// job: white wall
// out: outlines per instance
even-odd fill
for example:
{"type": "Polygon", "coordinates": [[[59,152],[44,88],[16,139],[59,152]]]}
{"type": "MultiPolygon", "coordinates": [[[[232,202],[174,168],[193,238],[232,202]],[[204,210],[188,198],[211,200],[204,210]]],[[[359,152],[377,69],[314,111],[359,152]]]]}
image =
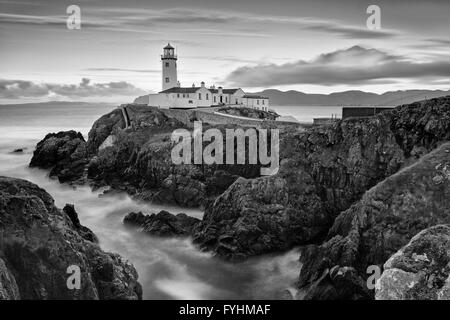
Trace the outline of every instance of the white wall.
{"type": "Polygon", "coordinates": [[[248,108],[253,108],[261,110],[268,111],[269,107],[269,99],[248,98],[247,98],[242,98],[243,104],[245,106],[250,107],[248,108]]]}
{"type": "Polygon", "coordinates": [[[171,106],[171,102],[169,96],[169,94],[164,94],[158,93],[160,94],[152,94],[148,95],[148,105],[151,106],[164,108],[168,108],[171,106]]]}
{"type": "Polygon", "coordinates": [[[172,88],[177,86],[177,61],[174,59],[162,59],[162,91],[172,88]],[[166,78],[168,78],[170,82],[166,82],[166,78]]]}

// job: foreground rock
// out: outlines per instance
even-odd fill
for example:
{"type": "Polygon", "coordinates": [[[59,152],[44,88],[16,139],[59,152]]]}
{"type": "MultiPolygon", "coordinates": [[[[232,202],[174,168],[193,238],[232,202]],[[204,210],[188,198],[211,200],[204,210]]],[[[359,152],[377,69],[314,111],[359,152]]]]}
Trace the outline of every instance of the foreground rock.
{"type": "Polygon", "coordinates": [[[359,199],[365,191],[432,150],[442,141],[450,140],[450,96],[397,108],[391,112],[383,113],[371,118],[351,119],[312,129],[305,132],[296,132],[283,134],[280,141],[280,169],[278,175],[253,179],[239,179],[222,194],[206,209],[203,221],[194,235],[194,239],[200,246],[228,259],[239,259],[272,251],[285,250],[293,246],[321,242],[326,236],[336,217],[359,199]]]}
{"type": "Polygon", "coordinates": [[[175,236],[189,236],[194,228],[200,221],[200,220],[182,213],[175,215],[163,210],[157,214],[145,215],[141,212],[135,213],[133,212],[124,217],[124,224],[131,227],[138,228],[139,231],[152,235],[164,237],[175,236]]]}
{"type": "Polygon", "coordinates": [[[371,189],[356,203],[338,216],[328,234],[327,241],[320,245],[310,245],[302,248],[300,260],[303,264],[298,283],[306,298],[349,299],[373,298],[373,292],[368,293],[365,283],[368,277],[367,268],[373,265],[381,268],[386,260],[409,241],[418,232],[433,225],[450,223],[450,143],[446,143],[422,158],[414,164],[389,177],[371,189]],[[357,276],[344,281],[337,282],[333,279],[332,270],[336,268],[351,268],[357,276]]]}
{"type": "Polygon", "coordinates": [[[78,225],[65,213],[55,207],[53,198],[42,189],[32,183],[22,180],[4,177],[0,177],[0,233],[2,237],[0,244],[0,299],[139,299],[142,295],[141,287],[137,280],[138,275],[133,266],[116,254],[103,252],[98,245],[90,241],[85,240],[81,235],[89,229],[78,225]],[[80,267],[81,277],[80,289],[68,289],[67,282],[70,275],[66,272],[70,266],[80,267]]]}
{"type": "Polygon", "coordinates": [[[445,225],[439,225],[425,230],[416,235],[408,244],[392,256],[384,265],[384,271],[379,281],[379,286],[376,291],[376,300],[450,300],[450,227],[445,225]]]}

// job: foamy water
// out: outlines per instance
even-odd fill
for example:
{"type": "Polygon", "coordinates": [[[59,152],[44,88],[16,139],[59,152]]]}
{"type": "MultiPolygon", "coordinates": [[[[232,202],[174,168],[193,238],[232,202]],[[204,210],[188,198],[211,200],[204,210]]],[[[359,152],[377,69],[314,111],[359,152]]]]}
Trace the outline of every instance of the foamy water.
{"type": "Polygon", "coordinates": [[[97,118],[111,109],[107,107],[82,107],[58,108],[24,109],[25,107],[0,107],[0,175],[26,179],[39,185],[52,195],[58,207],[62,208],[67,203],[74,203],[82,224],[92,229],[97,235],[104,250],[116,252],[132,262],[138,271],[145,299],[277,299],[285,296],[286,290],[292,290],[292,285],[297,279],[300,267],[296,249],[283,254],[258,257],[239,264],[231,264],[212,257],[209,253],[200,252],[189,239],[169,238],[159,238],[137,233],[124,227],[122,222],[123,216],[132,211],[141,211],[145,213],[157,212],[162,209],[175,213],[183,212],[201,219],[202,211],[166,206],[159,206],[136,202],[125,195],[110,197],[99,197],[87,187],[73,188],[48,178],[48,171],[27,168],[35,145],[49,132],[73,129],[80,131],[86,136],[92,124],[97,118]],[[24,153],[10,153],[17,148],[26,148],[24,153]]]}

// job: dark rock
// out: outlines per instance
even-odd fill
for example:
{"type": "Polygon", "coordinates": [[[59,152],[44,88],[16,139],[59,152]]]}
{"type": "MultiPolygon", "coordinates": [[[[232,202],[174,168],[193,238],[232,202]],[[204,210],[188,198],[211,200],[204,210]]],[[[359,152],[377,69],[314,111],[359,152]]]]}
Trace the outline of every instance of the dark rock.
{"type": "Polygon", "coordinates": [[[336,266],[331,269],[325,269],[318,279],[309,287],[307,291],[301,290],[299,296],[296,297],[306,300],[352,300],[369,299],[370,295],[370,292],[366,286],[366,284],[359,276],[356,270],[350,267],[342,267],[336,266]]]}
{"type": "Polygon", "coordinates": [[[151,199],[157,203],[173,203],[185,207],[198,207],[205,201],[205,187],[204,183],[196,179],[192,178],[192,172],[186,175],[176,174],[169,175],[162,183],[159,191],[157,191],[151,199]]]}
{"type": "Polygon", "coordinates": [[[23,153],[26,148],[19,148],[14,150],[13,149],[12,153],[23,153]]]}
{"type": "Polygon", "coordinates": [[[34,152],[30,163],[30,167],[37,167],[47,169],[51,169],[50,174],[51,177],[57,177],[60,182],[74,182],[84,176],[85,168],[87,162],[86,143],[81,133],[73,131],[67,131],[63,132],[53,133],[47,135],[43,140],[38,143],[34,152]]]}
{"type": "Polygon", "coordinates": [[[77,212],[76,212],[73,204],[66,204],[63,209],[63,210],[69,217],[75,227],[77,228],[81,227],[77,212]]]}
{"type": "MultiPolygon", "coordinates": [[[[50,176],[55,176],[63,183],[79,184],[88,183],[94,188],[108,186],[113,190],[125,192],[140,200],[171,204],[187,207],[203,207],[224,191],[240,176],[251,178],[259,176],[259,166],[246,164],[233,166],[227,165],[174,165],[171,158],[172,143],[171,134],[175,129],[188,128],[183,123],[163,112],[157,108],[139,105],[125,105],[131,122],[131,127],[125,129],[121,109],[116,109],[97,120],[90,131],[87,143],[78,141],[78,137],[68,133],[57,133],[58,137],[48,136],[38,144],[33,160],[30,165],[45,168],[51,168],[50,176]]],[[[225,130],[226,126],[221,126],[219,130],[225,130]]]]}
{"type": "Polygon", "coordinates": [[[140,212],[138,213],[129,213],[124,219],[124,224],[131,227],[138,228],[140,232],[142,232],[157,236],[165,237],[172,236],[189,236],[194,228],[200,221],[199,219],[185,215],[187,214],[182,213],[175,215],[163,210],[157,214],[145,215],[140,212]]]}
{"type": "Polygon", "coordinates": [[[141,286],[137,281],[137,273],[133,266],[115,254],[103,252],[98,245],[83,239],[67,214],[55,207],[53,198],[42,189],[32,183],[22,180],[4,177],[0,177],[0,233],[2,237],[0,244],[0,297],[8,299],[92,299],[136,299],[141,298],[142,292],[141,286]],[[67,282],[69,276],[67,272],[68,266],[78,266],[81,271],[81,288],[76,290],[68,289],[67,282]]]}
{"type": "Polygon", "coordinates": [[[99,148],[105,141],[109,136],[113,136],[121,129],[125,127],[125,123],[123,118],[122,111],[118,108],[101,117],[95,121],[88,135],[88,145],[87,150],[90,155],[94,155],[97,154],[99,148]]]}
{"type": "Polygon", "coordinates": [[[63,207],[63,212],[67,214],[73,224],[75,229],[77,230],[80,235],[80,236],[89,241],[96,243],[98,243],[98,239],[94,233],[88,228],[84,226],[82,226],[80,222],[78,217],[78,213],[76,212],[73,204],[66,204],[64,208],[63,207]]]}
{"type": "Polygon", "coordinates": [[[0,300],[20,300],[20,296],[19,289],[17,286],[14,276],[9,270],[5,264],[5,263],[0,257],[0,300]]]}
{"type": "Polygon", "coordinates": [[[37,144],[36,149],[33,154],[30,164],[31,167],[50,168],[54,167],[59,162],[68,159],[80,145],[86,143],[81,133],[73,131],[63,131],[61,132],[47,134],[45,138],[37,144]]]}
{"type": "Polygon", "coordinates": [[[424,230],[412,238],[410,242],[391,257],[384,265],[384,271],[379,281],[376,291],[376,299],[381,300],[450,300],[450,226],[446,225],[439,225],[424,230]]]}
{"type": "MultiPolygon", "coordinates": [[[[317,282],[321,282],[320,276],[327,270],[331,270],[334,266],[355,268],[361,281],[368,279],[367,268],[372,265],[381,267],[390,256],[407,243],[409,239],[423,229],[437,224],[450,223],[450,157],[446,151],[450,149],[450,143],[446,143],[434,151],[428,154],[412,165],[389,177],[371,189],[356,203],[338,216],[328,234],[327,241],[320,245],[310,245],[302,248],[300,260],[303,264],[299,279],[299,286],[310,298],[315,298],[317,282]],[[442,181],[436,185],[436,177],[441,177],[442,181]]],[[[352,284],[350,283],[332,283],[332,287],[337,291],[352,284]]],[[[365,290],[353,291],[353,296],[364,296],[365,290]]]]}

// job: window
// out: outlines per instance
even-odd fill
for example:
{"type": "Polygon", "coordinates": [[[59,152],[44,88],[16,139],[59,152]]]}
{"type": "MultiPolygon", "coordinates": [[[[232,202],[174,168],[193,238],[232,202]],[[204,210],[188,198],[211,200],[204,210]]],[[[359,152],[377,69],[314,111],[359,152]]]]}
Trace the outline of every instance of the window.
{"type": "Polygon", "coordinates": [[[180,94],[178,92],[177,94],[177,98],[180,98],[180,94]]]}
{"type": "Polygon", "coordinates": [[[228,102],[228,97],[225,97],[225,102],[228,102]]]}
{"type": "Polygon", "coordinates": [[[264,105],[265,104],[265,100],[262,100],[262,104],[264,105]]]}
{"type": "Polygon", "coordinates": [[[200,92],[198,95],[198,99],[201,100],[202,100],[202,97],[200,92]]]}
{"type": "Polygon", "coordinates": [[[183,94],[183,98],[185,98],[185,94],[183,94]]]}
{"type": "Polygon", "coordinates": [[[214,103],[216,103],[216,96],[214,96],[214,103]]]}
{"type": "Polygon", "coordinates": [[[209,94],[207,92],[206,96],[206,100],[209,100],[209,94]]]}
{"type": "Polygon", "coordinates": [[[169,62],[165,62],[165,67],[169,67],[169,62]]]}
{"type": "Polygon", "coordinates": [[[260,103],[258,99],[257,101],[257,105],[261,104],[260,103]]]}
{"type": "Polygon", "coordinates": [[[167,83],[171,82],[170,81],[170,80],[167,76],[165,79],[166,84],[167,83]]]}
{"type": "Polygon", "coordinates": [[[190,99],[188,103],[191,104],[194,102],[191,100],[190,99]]]}

